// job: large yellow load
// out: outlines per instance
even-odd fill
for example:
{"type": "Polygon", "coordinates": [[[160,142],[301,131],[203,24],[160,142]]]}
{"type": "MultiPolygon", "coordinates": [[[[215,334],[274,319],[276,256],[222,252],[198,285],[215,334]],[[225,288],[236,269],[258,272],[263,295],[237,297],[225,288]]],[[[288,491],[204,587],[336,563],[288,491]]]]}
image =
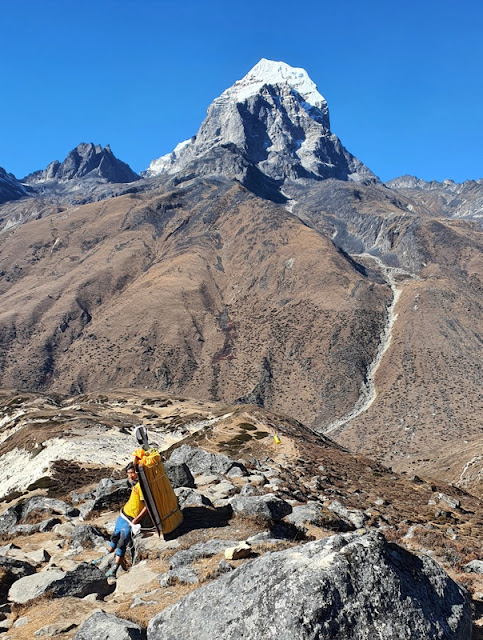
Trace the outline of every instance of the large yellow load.
{"type": "Polygon", "coordinates": [[[159,452],[152,449],[148,451],[140,448],[133,453],[135,465],[145,502],[152,520],[159,533],[168,534],[178,527],[183,522],[183,516],[180,510],[177,497],[166,474],[159,452]]]}

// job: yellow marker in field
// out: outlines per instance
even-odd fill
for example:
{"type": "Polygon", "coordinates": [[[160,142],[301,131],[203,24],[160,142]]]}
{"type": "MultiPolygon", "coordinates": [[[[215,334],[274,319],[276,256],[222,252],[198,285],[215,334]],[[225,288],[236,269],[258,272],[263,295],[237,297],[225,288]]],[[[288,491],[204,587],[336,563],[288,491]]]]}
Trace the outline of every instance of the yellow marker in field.
{"type": "Polygon", "coordinates": [[[281,442],[280,438],[276,435],[274,435],[273,438],[274,439],[274,443],[278,445],[282,443],[281,442]]]}

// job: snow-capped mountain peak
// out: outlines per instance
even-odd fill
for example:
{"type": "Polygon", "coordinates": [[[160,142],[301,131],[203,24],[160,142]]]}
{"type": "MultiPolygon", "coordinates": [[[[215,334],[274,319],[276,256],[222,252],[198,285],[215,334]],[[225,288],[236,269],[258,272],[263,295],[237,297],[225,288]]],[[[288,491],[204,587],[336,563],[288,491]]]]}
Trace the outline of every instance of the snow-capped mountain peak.
{"type": "Polygon", "coordinates": [[[273,192],[287,181],[334,178],[354,181],[377,180],[373,173],[346,150],[335,135],[331,133],[328,105],[305,70],[263,58],[240,80],[227,89],[209,105],[206,117],[196,135],[176,147],[172,152],[153,161],[144,175],[149,176],[185,172],[189,175],[201,175],[218,174],[238,180],[258,193],[266,193],[267,183],[273,197],[279,197],[273,192]]]}
{"type": "Polygon", "coordinates": [[[319,92],[315,84],[304,69],[292,67],[286,63],[279,61],[274,61],[263,58],[240,80],[235,82],[233,86],[226,90],[217,100],[222,101],[228,99],[238,102],[244,102],[247,98],[260,92],[264,85],[278,85],[287,84],[301,95],[308,104],[320,108],[325,108],[327,103],[325,99],[319,92]]]}

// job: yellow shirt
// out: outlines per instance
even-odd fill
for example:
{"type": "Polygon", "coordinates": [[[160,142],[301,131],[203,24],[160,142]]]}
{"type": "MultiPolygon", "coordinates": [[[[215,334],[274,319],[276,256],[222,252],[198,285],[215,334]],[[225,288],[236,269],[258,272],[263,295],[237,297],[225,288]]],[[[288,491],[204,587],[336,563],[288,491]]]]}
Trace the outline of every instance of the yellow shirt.
{"type": "Polygon", "coordinates": [[[136,483],[131,492],[130,498],[126,504],[123,509],[124,513],[130,518],[134,519],[137,517],[144,507],[144,500],[142,492],[139,483],[136,483]]]}

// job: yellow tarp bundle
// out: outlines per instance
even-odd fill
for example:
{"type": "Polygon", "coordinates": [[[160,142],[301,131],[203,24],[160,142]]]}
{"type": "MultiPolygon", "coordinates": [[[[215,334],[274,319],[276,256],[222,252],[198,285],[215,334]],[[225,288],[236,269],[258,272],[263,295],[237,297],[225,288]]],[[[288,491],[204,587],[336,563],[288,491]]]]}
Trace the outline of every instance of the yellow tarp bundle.
{"type": "Polygon", "coordinates": [[[157,529],[164,534],[168,534],[178,527],[183,522],[183,516],[179,507],[177,497],[167,476],[159,453],[153,450],[146,452],[142,449],[138,449],[133,453],[135,464],[139,471],[139,479],[148,510],[157,529]]]}

